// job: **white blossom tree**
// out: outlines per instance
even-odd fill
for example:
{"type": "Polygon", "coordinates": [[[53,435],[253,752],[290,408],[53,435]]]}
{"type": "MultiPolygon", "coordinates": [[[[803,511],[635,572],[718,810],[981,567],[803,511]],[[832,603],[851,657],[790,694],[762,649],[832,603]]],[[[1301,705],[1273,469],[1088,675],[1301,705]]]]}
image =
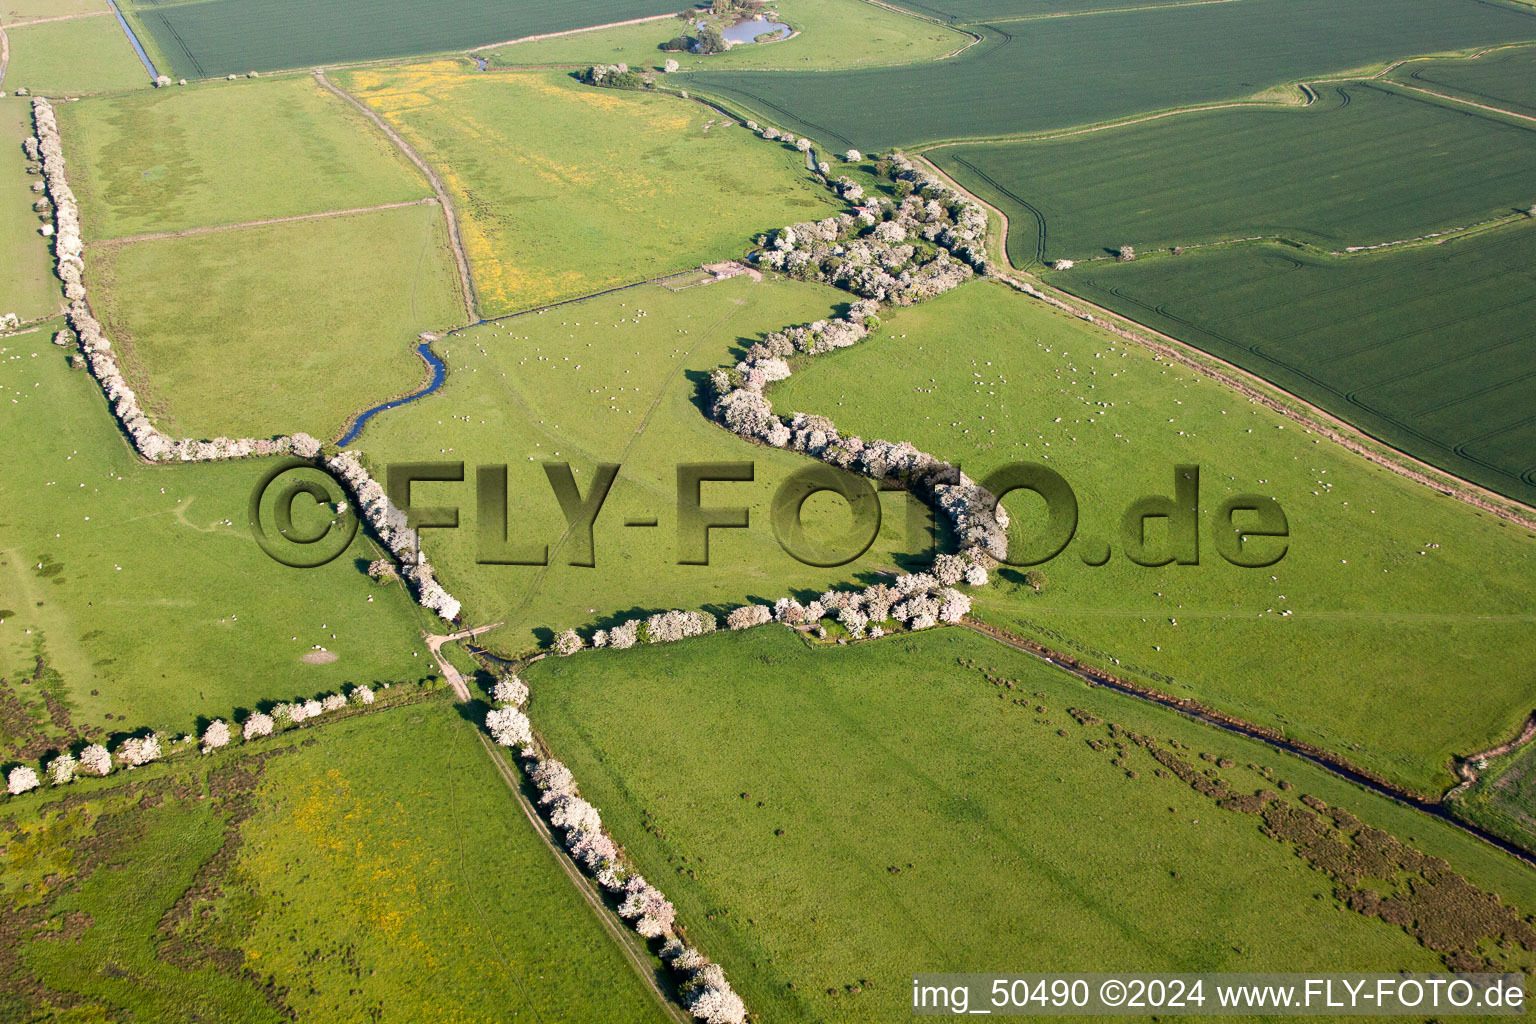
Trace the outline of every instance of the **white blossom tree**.
{"type": "Polygon", "coordinates": [[[203,750],[208,751],[224,747],[229,743],[231,736],[229,726],[221,719],[215,719],[206,729],[202,738],[203,750]]]}
{"type": "Polygon", "coordinates": [[[55,786],[67,785],[74,779],[78,762],[71,753],[65,751],[54,758],[47,766],[47,771],[51,784],[55,786]]]}
{"type": "Polygon", "coordinates": [[[492,737],[500,746],[512,747],[532,742],[531,724],[525,715],[513,706],[492,709],[487,713],[485,723],[492,737]]]}
{"type": "Polygon", "coordinates": [[[353,704],[364,705],[372,704],[375,700],[375,694],[371,687],[364,685],[357,685],[349,693],[348,698],[353,704]]]}
{"type": "Polygon", "coordinates": [[[106,776],[110,774],[113,768],[112,758],[106,747],[100,744],[90,744],[81,751],[79,761],[81,768],[97,776],[106,776]]]}
{"type": "Polygon", "coordinates": [[[556,654],[563,656],[570,656],[583,648],[583,642],[575,629],[568,629],[558,633],[553,642],[553,649],[556,654]]]}
{"type": "Polygon", "coordinates": [[[492,690],[492,698],[496,703],[521,707],[527,700],[529,695],[529,688],[517,675],[511,674],[497,680],[492,690]]]}
{"type": "Polygon", "coordinates": [[[19,795],[39,787],[40,781],[37,772],[30,766],[21,765],[11,769],[7,777],[9,794],[13,796],[19,795]]]}
{"type": "Polygon", "coordinates": [[[274,721],[271,715],[257,713],[250,716],[243,725],[243,738],[248,741],[261,737],[270,736],[274,729],[274,721]]]}

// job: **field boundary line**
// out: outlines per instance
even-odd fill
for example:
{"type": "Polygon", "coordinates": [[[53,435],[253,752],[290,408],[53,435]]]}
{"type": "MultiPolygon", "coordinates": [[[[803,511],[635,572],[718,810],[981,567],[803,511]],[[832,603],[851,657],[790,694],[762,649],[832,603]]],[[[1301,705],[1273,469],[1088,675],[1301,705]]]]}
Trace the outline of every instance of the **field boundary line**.
{"type": "Polygon", "coordinates": [[[291,223],[397,209],[437,203],[436,197],[423,197],[418,199],[381,204],[371,206],[262,219],[231,224],[206,226],[179,230],[95,240],[85,243],[86,248],[123,245],[133,243],[180,238],[279,224],[291,223]]]}
{"type": "Polygon", "coordinates": [[[1460,98],[1447,94],[1393,80],[1387,80],[1392,87],[1424,94],[1435,98],[1440,101],[1453,103],[1495,113],[1528,122],[1536,123],[1536,116],[1527,115],[1494,106],[1460,98]]]}
{"type": "Polygon", "coordinates": [[[313,73],[314,80],[325,89],[350,104],[376,125],[427,178],[443,211],[449,234],[451,245],[459,273],[462,297],[467,321],[472,324],[479,320],[477,298],[454,207],[442,181],[436,172],[420,155],[381,115],[353,96],[331,82],[323,69],[316,69],[313,73]]]}
{"type": "Polygon", "coordinates": [[[968,24],[1011,24],[1024,22],[1103,15],[1130,14],[1142,12],[1243,2],[1248,0],[1172,0],[1168,2],[1137,6],[1061,12],[987,19],[964,23],[968,24]]]}
{"type": "Polygon", "coordinates": [[[1149,350],[1156,355],[1203,374],[1307,428],[1376,465],[1523,528],[1536,530],[1536,517],[1530,507],[1425,462],[1378,439],[1316,405],[1236,365],[1121,314],[1046,283],[1034,275],[1013,266],[1006,255],[1007,214],[970,192],[926,158],[918,156],[927,169],[961,193],[1001,218],[1004,235],[994,243],[1001,251],[997,277],[1012,287],[1149,350]]]}
{"type": "Polygon", "coordinates": [[[109,16],[113,13],[110,9],[96,12],[85,12],[69,15],[63,15],[44,17],[6,23],[4,27],[9,28],[18,28],[41,24],[109,16]]]}
{"type": "MultiPolygon", "coordinates": [[[[1400,786],[1332,752],[1303,741],[1289,738],[1275,729],[1232,716],[1192,698],[1179,697],[1123,679],[1037,642],[968,616],[959,627],[1044,661],[1093,686],[1109,689],[1161,707],[1219,729],[1251,738],[1278,750],[1300,757],[1350,782],[1418,810],[1534,867],[1536,858],[1525,849],[1449,812],[1445,803],[1453,789],[1436,796],[1425,795],[1400,786]]],[[[1527,721],[1526,730],[1536,735],[1536,715],[1527,721]]]]}
{"type": "Polygon", "coordinates": [[[635,948],[635,942],[629,929],[621,924],[587,878],[554,839],[549,827],[527,798],[516,776],[492,741],[477,729],[477,735],[489,759],[536,832],[576,889],[592,909],[599,921],[620,948],[624,956],[652,993],[663,1010],[676,1024],[690,1024],[691,1020],[658,985],[653,971],[635,948]]]}
{"type": "Polygon", "coordinates": [[[0,26],[0,84],[3,84],[10,57],[8,38],[4,26],[0,26]]]}

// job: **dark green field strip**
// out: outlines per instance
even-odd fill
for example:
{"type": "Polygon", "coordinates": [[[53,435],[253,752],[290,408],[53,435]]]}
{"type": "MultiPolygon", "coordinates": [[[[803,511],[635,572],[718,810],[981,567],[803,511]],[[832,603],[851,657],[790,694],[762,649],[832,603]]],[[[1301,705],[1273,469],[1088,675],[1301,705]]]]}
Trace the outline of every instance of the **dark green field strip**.
{"type": "Polygon", "coordinates": [[[940,167],[1003,208],[1010,220],[1009,257],[1018,266],[1045,259],[1101,257],[1128,243],[1140,250],[1274,234],[1335,250],[1392,241],[1505,216],[1536,200],[1536,128],[1411,94],[1359,83],[1322,89],[1319,100],[1305,109],[1234,108],[1204,112],[1054,140],[941,148],[928,154],[940,167]]]}
{"type": "Polygon", "coordinates": [[[1052,277],[1056,284],[1252,371],[1422,460],[1515,499],[1536,504],[1536,270],[1536,230],[1522,226],[1436,246],[1340,261],[1319,260],[1276,245],[1244,246],[1126,264],[1105,263],[1052,277]]]}
{"type": "Polygon", "coordinates": [[[1410,64],[1392,75],[1395,80],[1536,117],[1536,50],[1512,50],[1493,53],[1471,60],[1444,60],[1410,64]]]}
{"type": "Polygon", "coordinates": [[[180,76],[201,77],[395,57],[473,47],[525,36],[574,29],[674,11],[676,0],[591,0],[578,6],[549,0],[522,0],[514,4],[495,4],[482,0],[449,0],[430,4],[405,0],[333,0],[319,5],[307,0],[205,0],[195,3],[158,5],[133,11],[130,16],[158,44],[180,76]]]}
{"type": "Polygon", "coordinates": [[[870,150],[942,140],[993,137],[1093,123],[1150,111],[1248,96],[1275,85],[1417,54],[1536,39],[1536,13],[1481,0],[1356,0],[1346,5],[1330,0],[1286,0],[1159,8],[1087,18],[1060,18],[977,27],[985,40],[956,58],[921,66],[844,72],[701,72],[690,75],[693,85],[827,144],[870,150]]]}

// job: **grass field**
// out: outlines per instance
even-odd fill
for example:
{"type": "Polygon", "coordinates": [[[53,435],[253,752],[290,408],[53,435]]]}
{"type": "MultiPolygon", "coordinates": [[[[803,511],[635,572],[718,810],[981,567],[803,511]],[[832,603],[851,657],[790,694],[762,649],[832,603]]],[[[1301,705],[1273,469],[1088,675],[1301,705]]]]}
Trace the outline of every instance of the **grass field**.
{"type": "Polygon", "coordinates": [[[423,4],[397,0],[338,0],[317,11],[308,0],[204,0],[194,3],[160,3],[138,0],[128,14],[143,35],[146,31],[179,74],[188,78],[372,60],[479,47],[506,40],[674,12],[675,0],[599,0],[576,7],[556,0],[528,0],[513,7],[457,0],[447,3],[423,4]]]}
{"type": "Polygon", "coordinates": [[[21,99],[0,99],[0,151],[6,155],[0,161],[0,251],[7,253],[6,272],[0,275],[0,314],[15,313],[23,320],[30,320],[57,310],[63,302],[59,284],[52,273],[52,260],[46,240],[38,233],[43,221],[31,206],[39,197],[31,191],[31,184],[41,178],[25,174],[28,163],[20,143],[33,131],[29,100],[21,99]]]}
{"type": "Polygon", "coordinates": [[[340,81],[394,123],[441,173],[458,209],[483,316],[495,316],[718,260],[740,257],[756,235],[787,223],[823,217],[837,211],[828,192],[806,174],[804,156],[791,147],[768,144],[702,106],[673,97],[584,87],[563,72],[475,72],[466,60],[387,70],[360,70],[339,76],[340,81]]]}
{"type": "Polygon", "coordinates": [[[797,36],[768,45],[738,45],[724,53],[702,56],[686,52],[662,52],[658,46],[683,33],[693,23],[670,19],[500,47],[484,54],[497,66],[582,63],[627,63],[634,67],[661,66],[667,58],[677,59],[684,70],[730,68],[826,69],[901,64],[939,58],[968,44],[968,35],[859,0],[788,0],[774,5],[779,20],[791,25],[797,36]]]}
{"type": "Polygon", "coordinates": [[[462,324],[463,314],[441,209],[433,203],[345,216],[94,248],[88,274],[98,314],[124,357],[125,370],[155,422],[171,435],[200,438],[265,436],[302,430],[322,438],[336,438],[354,413],[419,386],[426,370],[413,350],[420,332],[462,324]]]}
{"type": "Polygon", "coordinates": [[[38,19],[92,13],[108,14],[105,0],[0,0],[0,25],[7,25],[17,22],[38,19]]]}
{"type": "Polygon", "coordinates": [[[1536,123],[1528,126],[1364,83],[1319,87],[1320,99],[1305,109],[1239,108],[1204,112],[1054,140],[940,148],[928,154],[942,169],[1010,217],[1009,260],[1019,266],[1055,259],[1109,258],[1125,243],[1144,253],[1155,248],[1276,235],[1333,250],[1389,242],[1508,215],[1531,205],[1531,168],[1536,165],[1536,123]]]}
{"type": "Polygon", "coordinates": [[[1119,265],[1104,264],[1050,276],[1053,282],[1252,371],[1427,462],[1527,504],[1536,502],[1535,344],[1530,322],[1536,306],[1536,280],[1527,269],[1536,253],[1536,229],[1521,225],[1428,247],[1336,261],[1277,246],[1246,246],[1119,265]]]}
{"type": "Polygon", "coordinates": [[[151,86],[150,77],[114,17],[90,17],[7,28],[11,57],[5,73],[5,88],[9,93],[23,86],[38,95],[73,94],[126,89],[147,89],[151,86]]]}
{"type": "Polygon", "coordinates": [[[1392,74],[1393,80],[1536,117],[1536,49],[1512,49],[1496,51],[1471,60],[1440,60],[1409,63],[1392,74]]]}
{"type": "Polygon", "coordinates": [[[756,117],[838,149],[851,146],[868,152],[935,141],[1003,136],[1098,122],[1165,108],[1237,99],[1310,76],[1353,69],[1415,54],[1439,53],[1475,46],[1536,39],[1536,12],[1470,0],[1359,0],[1344,7],[1331,0],[1292,0],[1282,4],[1246,2],[1151,9],[1083,18],[1062,18],[979,27],[986,39],[957,58],[922,67],[821,73],[697,72],[691,86],[752,111],[756,117]]]}
{"type": "Polygon", "coordinates": [[[40,707],[45,692],[58,702],[69,726],[92,735],[148,726],[177,731],[258,703],[340,689],[346,683],[416,679],[432,673],[418,641],[416,607],[400,587],[379,589],[359,570],[357,561],[379,557],[360,533],[346,555],[321,569],[302,571],[278,565],[259,549],[247,524],[247,502],[270,462],[147,467],[131,456],[93,379],[66,367],[65,353],[48,342],[56,321],[43,332],[0,341],[0,433],[7,438],[0,474],[0,674],[24,701],[40,707]],[[339,656],[327,665],[300,661],[318,644],[339,656]]]}
{"type": "Polygon", "coordinates": [[[358,112],[307,78],[247,81],[92,100],[57,108],[73,188],[80,199],[86,239],[113,238],[398,202],[431,195],[430,185],[384,136],[358,112]]]}
{"type": "MultiPolygon", "coordinates": [[[[670,645],[547,660],[529,669],[533,716],[554,755],[566,761],[645,875],[669,892],[693,941],[723,963],[754,1013],[773,1021],[889,1021],[909,1012],[913,972],[970,970],[1005,961],[1012,971],[1242,971],[1328,969],[1341,962],[1362,970],[1431,970],[1437,959],[1400,928],[1344,910],[1332,883],[1287,843],[1263,836],[1256,816],[1223,809],[1170,775],[1110,723],[1143,736],[1229,782],[1235,794],[1269,789],[1287,805],[1312,795],[1449,862],[1452,869],[1524,910],[1536,902],[1528,868],[1441,823],[1354,788],[1305,763],[1076,680],[970,633],[949,629],[844,648],[808,649],[782,628],[772,627],[670,645]],[[1080,726],[1068,708],[1094,717],[1080,726]]],[[[1505,964],[1528,963],[1532,953],[1512,950],[1505,964]]],[[[1386,893],[1402,882],[1360,882],[1386,893]]]]}
{"type": "Polygon", "coordinates": [[[325,1020],[492,1022],[574,1020],[659,1022],[667,1019],[569,883],[487,761],[473,730],[443,700],[320,726],[241,750],[136,771],[130,779],[77,781],[66,800],[32,797],[8,808],[0,875],[3,879],[7,969],[0,984],[0,1005],[7,1020],[45,1019],[50,1004],[64,1020],[136,1018],[155,1022],[325,1020]]]}
{"type": "MultiPolygon", "coordinates": [[[[1145,684],[1200,701],[1334,751],[1413,788],[1435,793],[1450,785],[1451,755],[1490,747],[1515,732],[1536,701],[1536,688],[1520,663],[1536,638],[1528,584],[1536,558],[1536,539],[1360,459],[1220,387],[996,284],[975,284],[895,314],[873,341],[829,356],[775,388],[775,409],[825,413],[853,434],[909,438],[918,448],[961,463],[977,480],[1006,462],[1036,462],[1061,472],[1078,495],[1078,541],[1042,568],[1049,582],[1038,596],[1011,568],[977,597],[976,615],[1145,684]],[[1201,521],[1201,563],[1148,568],[1128,561],[1120,520],[1135,498],[1173,493],[1174,465],[1200,466],[1200,507],[1212,515],[1226,496],[1254,492],[1276,498],[1287,516],[1291,540],[1284,559],[1270,569],[1239,569],[1216,555],[1213,519],[1201,521]],[[1084,565],[1095,540],[1108,543],[1113,557],[1101,568],[1084,565]]],[[[1043,529],[1042,505],[1021,491],[1009,499],[1016,545],[1029,543],[1043,529]]],[[[1296,317],[1301,301],[1282,303],[1296,317]]]]}
{"type": "MultiPolygon", "coordinates": [[[[815,591],[897,562],[897,553],[923,550],[927,528],[909,537],[904,496],[886,496],[880,537],[863,557],[843,568],[819,569],[800,564],[780,550],[767,515],[776,488],[807,461],[782,451],[749,445],[706,420],[699,403],[704,376],[766,332],[828,316],[845,296],[826,287],[780,281],[759,283],[740,277],[676,292],[650,285],[456,334],[435,346],[451,368],[442,392],[374,419],[355,443],[376,466],[409,461],[465,461],[465,482],[417,484],[411,495],[415,504],[458,506],[460,529],[424,531],[426,548],[442,579],[476,623],[508,622],[505,628],[482,638],[493,648],[516,652],[550,640],[550,629],[610,624],[668,608],[733,608],[750,598],[771,601],[790,592],[815,591]],[[711,531],[708,566],[678,564],[676,466],[701,462],[754,462],[753,482],[703,484],[703,505],[750,507],[751,528],[711,531]],[[513,544],[549,545],[550,568],[476,563],[479,522],[476,510],[475,466],[508,464],[509,536],[513,544]],[[622,468],[596,523],[592,568],[569,565],[576,549],[540,463],[569,460],[583,495],[589,492],[594,463],[618,463],[622,468]],[[625,527],[628,519],[654,519],[656,528],[625,527]]],[[[842,501],[824,496],[807,504],[807,529],[813,537],[840,536],[848,519],[842,501]]]]}

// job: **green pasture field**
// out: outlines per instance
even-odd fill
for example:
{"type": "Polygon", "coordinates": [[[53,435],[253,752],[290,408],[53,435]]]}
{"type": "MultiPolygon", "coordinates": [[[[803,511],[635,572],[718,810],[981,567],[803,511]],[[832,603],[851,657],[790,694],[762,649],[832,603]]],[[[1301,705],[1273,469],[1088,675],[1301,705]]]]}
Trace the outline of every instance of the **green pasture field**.
{"type": "Polygon", "coordinates": [[[1521,113],[1527,116],[1536,116],[1536,49],[1501,49],[1467,60],[1439,60],[1408,63],[1393,73],[1392,79],[1406,84],[1521,113]]]}
{"type": "Polygon", "coordinates": [[[89,241],[401,202],[432,195],[430,185],[381,132],[357,111],[306,77],[165,89],[138,95],[96,99],[57,107],[72,187],[81,201],[83,228],[89,241]]]}
{"type": "Polygon", "coordinates": [[[443,61],[392,69],[361,69],[338,76],[340,82],[386,117],[437,167],[457,206],[483,317],[506,314],[697,266],[700,262],[738,258],[757,235],[785,224],[823,218],[843,208],[805,169],[805,156],[790,146],[767,143],[703,105],[668,96],[582,86],[565,72],[476,72],[468,61],[443,61]]]}
{"type": "Polygon", "coordinates": [[[132,455],[91,376],[66,366],[66,353],[48,342],[57,320],[38,333],[0,340],[0,434],[7,438],[0,477],[0,672],[15,697],[41,713],[47,696],[61,713],[35,730],[41,737],[74,731],[91,737],[147,727],[175,731],[264,702],[337,691],[347,684],[420,679],[434,671],[415,636],[425,618],[401,587],[379,588],[358,567],[379,555],[360,533],[345,555],[323,568],[303,571],[273,562],[254,542],[247,519],[248,499],[273,460],[147,467],[132,455]],[[318,644],[338,657],[327,664],[303,662],[318,644]]]}
{"type": "MultiPolygon", "coordinates": [[[[1334,884],[1285,843],[1265,836],[1256,817],[1224,809],[1160,769],[1148,753],[1108,730],[1111,723],[1150,738],[1247,795],[1266,788],[1292,806],[1303,795],[1318,797],[1450,864],[1451,869],[1525,912],[1536,897],[1526,866],[1435,819],[1349,785],[1309,764],[1109,691],[1094,689],[1036,660],[957,628],[812,651],[780,626],[672,644],[546,660],[528,669],[532,718],[553,754],[567,762],[639,869],[674,900],[690,940],[722,964],[754,1013],[773,1021],[891,1021],[910,1011],[912,973],[1007,967],[1010,972],[1328,970],[1343,962],[1361,970],[1433,970],[1438,959],[1401,928],[1358,915],[1336,902],[1334,884]],[[1094,716],[1081,726],[1068,709],[1094,716]]],[[[1527,964],[1532,953],[1513,949],[1500,964],[1527,964]]]]}
{"type": "Polygon", "coordinates": [[[151,85],[150,78],[116,19],[110,16],[73,19],[7,28],[10,56],[4,83],[7,93],[23,86],[36,95],[73,94],[132,89],[148,89],[151,85]]]}
{"type": "Polygon", "coordinates": [[[202,758],[191,751],[167,764],[71,785],[67,798],[35,794],[10,801],[0,858],[8,968],[0,985],[0,1010],[7,1020],[121,1018],[161,1022],[412,1021],[451,1019],[464,1022],[582,1020],[658,1022],[668,1019],[565,877],[490,764],[474,731],[443,699],[315,726],[202,758]]]}
{"type": "MultiPolygon", "coordinates": [[[[1515,732],[1536,701],[1536,684],[1521,666],[1536,637],[1529,587],[1536,551],[1530,532],[1489,517],[1365,461],[1214,383],[996,284],[978,282],[891,316],[873,340],[819,359],[771,391],[776,411],[825,413],[851,434],[908,439],[922,450],[959,463],[978,481],[1003,464],[1032,462],[1060,472],[1075,492],[1079,513],[1076,541],[1040,568],[1048,581],[1041,594],[1023,583],[1023,568],[1002,570],[978,596],[974,615],[1137,682],[1206,704],[1330,750],[1418,791],[1437,793],[1451,784],[1450,757],[1489,747],[1515,732]],[[1120,521],[1135,499],[1174,494],[1175,465],[1200,466],[1200,563],[1149,568],[1128,560],[1120,521]],[[1239,493],[1274,497],[1287,517],[1290,538],[1282,560],[1270,568],[1238,568],[1217,555],[1214,516],[1222,501],[1239,493]],[[1110,546],[1109,563],[1090,568],[1096,542],[1110,546]]],[[[1016,557],[1044,533],[1043,502],[1023,490],[1009,497],[1016,557]]],[[[1155,521],[1148,531],[1159,551],[1168,532],[1155,521]]],[[[1296,317],[1300,301],[1281,303],[1296,317]]]]}
{"type": "Polygon", "coordinates": [[[840,68],[911,63],[939,58],[966,45],[971,39],[966,34],[859,0],[788,0],[774,5],[779,21],[789,24],[797,34],[782,42],[734,46],[725,53],[702,56],[686,52],[663,52],[658,47],[676,36],[690,34],[695,20],[667,20],[599,30],[498,48],[484,53],[495,66],[542,64],[628,63],[633,67],[661,67],[668,58],[676,59],[684,70],[715,68],[840,68]]]}
{"type": "Polygon", "coordinates": [[[428,371],[414,350],[419,333],[463,324],[458,281],[440,206],[427,203],[388,210],[91,248],[87,279],[97,311],[145,408],[160,428],[176,437],[259,437],[303,431],[324,439],[338,438],[355,413],[420,386],[428,371]]]}
{"type": "Polygon", "coordinates": [[[1138,252],[1258,236],[1280,236],[1333,250],[1389,242],[1508,216],[1536,201],[1530,178],[1536,162],[1536,124],[1525,125],[1366,83],[1319,87],[1319,100],[1306,108],[1214,110],[1052,140],[938,148],[926,154],[944,171],[1009,216],[1008,259],[1019,267],[1054,259],[1112,258],[1122,244],[1132,244],[1138,252]]]}
{"type": "Polygon", "coordinates": [[[1328,410],[1391,445],[1447,471],[1527,504],[1536,503],[1536,422],[1530,414],[1536,399],[1536,347],[1529,327],[1536,312],[1536,282],[1528,269],[1536,255],[1536,229],[1524,224],[1429,246],[1333,261],[1281,246],[1243,246],[1123,264],[1096,263],[1092,267],[1049,275],[1052,282],[1247,369],[1328,410]]]}
{"type": "Polygon", "coordinates": [[[1508,754],[1487,760],[1486,767],[1478,769],[1479,781],[1458,797],[1451,806],[1456,814],[1527,849],[1536,848],[1536,787],[1536,779],[1531,776],[1536,764],[1536,747],[1528,743],[1508,754]]]}
{"type": "MultiPolygon", "coordinates": [[[[434,346],[450,366],[447,382],[438,394],[377,416],[355,442],[380,474],[389,463],[444,461],[465,463],[463,483],[419,483],[412,488],[412,504],[459,508],[459,529],[423,531],[424,548],[473,624],[507,623],[480,640],[508,654],[547,644],[554,630],[581,626],[584,633],[661,610],[710,608],[720,615],[752,598],[765,604],[793,592],[804,597],[903,563],[902,553],[923,551],[929,542],[926,516],[909,534],[908,503],[900,493],[884,497],[881,533],[868,553],[839,569],[801,565],[780,549],[768,517],[772,496],[789,475],[811,464],[802,457],[745,442],[705,418],[701,388],[708,373],[769,331],[830,316],[847,296],[827,287],[777,280],[758,283],[741,277],[673,292],[653,284],[456,333],[434,346]],[[750,508],[750,528],[712,530],[707,565],[679,565],[677,465],[718,462],[752,463],[754,480],[702,484],[704,506],[750,508]],[[475,563],[480,548],[475,476],[479,465],[507,465],[508,533],[512,544],[548,546],[549,567],[475,563]],[[596,522],[591,568],[569,564],[578,551],[541,464],[570,461],[580,492],[588,495],[599,462],[622,467],[596,522]],[[656,527],[626,527],[629,520],[655,519],[656,527]]],[[[806,504],[807,531],[812,538],[840,538],[847,529],[846,504],[832,496],[819,496],[806,504]]],[[[500,523],[487,512],[497,542],[500,523]]]]}
{"type": "Polygon", "coordinates": [[[28,163],[21,142],[34,132],[29,100],[23,99],[0,99],[0,175],[0,248],[7,256],[5,273],[0,275],[0,315],[14,313],[24,321],[46,315],[58,309],[63,301],[59,283],[52,273],[53,263],[48,243],[38,232],[45,221],[31,207],[39,197],[30,188],[41,176],[26,174],[28,163]]]}
{"type": "Polygon", "coordinates": [[[0,25],[8,25],[17,22],[46,18],[95,13],[110,15],[104,0],[0,0],[0,25]]]}
{"type": "Polygon", "coordinates": [[[1111,120],[1157,110],[1248,97],[1278,85],[1409,56],[1536,38],[1536,12],[1472,0],[1359,0],[1344,7],[1330,0],[1292,0],[1283,4],[1245,2],[1151,9],[1083,18],[1065,18],[976,26],[986,39],[957,58],[920,67],[808,73],[704,71],[690,75],[692,89],[718,97],[757,118],[839,149],[851,146],[868,152],[938,141],[1008,136],[1111,120]]]}
{"type": "Polygon", "coordinates": [[[477,48],[527,36],[585,28],[676,11],[676,4],[667,0],[596,0],[576,6],[551,0],[528,0],[515,6],[475,3],[465,0],[426,4],[397,0],[338,0],[318,8],[308,0],[203,0],[193,3],[161,3],[138,0],[126,12],[141,34],[148,33],[181,77],[202,78],[288,68],[302,68],[477,48]]]}

